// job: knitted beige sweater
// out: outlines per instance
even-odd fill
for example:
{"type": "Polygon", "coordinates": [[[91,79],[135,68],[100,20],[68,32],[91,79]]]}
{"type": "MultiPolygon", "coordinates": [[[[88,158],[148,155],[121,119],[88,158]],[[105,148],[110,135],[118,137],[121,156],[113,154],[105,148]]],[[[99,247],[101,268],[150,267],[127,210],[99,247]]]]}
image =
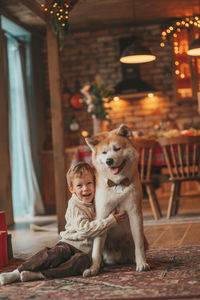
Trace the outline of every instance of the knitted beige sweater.
{"type": "Polygon", "coordinates": [[[104,233],[109,229],[117,224],[115,217],[111,214],[105,219],[95,219],[95,208],[94,203],[86,203],[78,199],[78,198],[74,193],[68,203],[68,207],[65,215],[66,223],[65,227],[65,231],[60,232],[62,242],[65,242],[86,253],[90,253],[92,249],[93,239],[94,237],[99,236],[104,233]]]}

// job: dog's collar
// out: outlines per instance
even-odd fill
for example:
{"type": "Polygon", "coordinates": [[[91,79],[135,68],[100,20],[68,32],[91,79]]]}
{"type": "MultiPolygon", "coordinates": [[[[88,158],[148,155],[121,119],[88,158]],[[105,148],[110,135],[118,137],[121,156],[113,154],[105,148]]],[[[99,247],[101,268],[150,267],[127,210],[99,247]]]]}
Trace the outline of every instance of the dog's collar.
{"type": "Polygon", "coordinates": [[[107,185],[110,187],[119,186],[119,185],[123,186],[127,186],[126,187],[130,185],[130,180],[127,178],[124,179],[117,184],[116,183],[109,179],[107,181],[107,185]]]}

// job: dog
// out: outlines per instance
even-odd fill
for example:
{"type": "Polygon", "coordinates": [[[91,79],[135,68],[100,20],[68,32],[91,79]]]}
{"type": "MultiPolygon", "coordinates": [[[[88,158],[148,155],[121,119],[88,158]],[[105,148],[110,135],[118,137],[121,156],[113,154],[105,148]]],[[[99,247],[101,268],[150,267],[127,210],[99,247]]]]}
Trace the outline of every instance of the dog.
{"type": "Polygon", "coordinates": [[[95,198],[96,214],[97,218],[106,218],[113,210],[122,211],[126,211],[127,217],[123,223],[112,228],[105,234],[94,239],[92,254],[92,263],[91,267],[83,272],[83,277],[87,277],[97,275],[100,269],[103,252],[103,261],[108,264],[115,264],[136,263],[136,271],[144,271],[150,268],[146,260],[145,252],[147,248],[147,242],[143,232],[143,218],[141,205],[142,195],[141,185],[139,181],[138,168],[138,161],[139,155],[135,148],[131,129],[123,123],[120,127],[109,132],[104,132],[92,137],[86,138],[86,142],[92,151],[92,161],[95,168],[96,176],[96,191],[95,198]]]}

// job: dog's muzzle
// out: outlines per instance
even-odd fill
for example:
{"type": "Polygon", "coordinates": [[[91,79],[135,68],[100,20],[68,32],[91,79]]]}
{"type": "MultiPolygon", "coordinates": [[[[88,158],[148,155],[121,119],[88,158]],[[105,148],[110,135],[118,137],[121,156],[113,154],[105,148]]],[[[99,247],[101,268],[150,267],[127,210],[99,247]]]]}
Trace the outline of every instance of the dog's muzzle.
{"type": "Polygon", "coordinates": [[[106,163],[108,166],[112,166],[114,162],[115,161],[111,158],[107,158],[109,159],[106,159],[106,163]]]}

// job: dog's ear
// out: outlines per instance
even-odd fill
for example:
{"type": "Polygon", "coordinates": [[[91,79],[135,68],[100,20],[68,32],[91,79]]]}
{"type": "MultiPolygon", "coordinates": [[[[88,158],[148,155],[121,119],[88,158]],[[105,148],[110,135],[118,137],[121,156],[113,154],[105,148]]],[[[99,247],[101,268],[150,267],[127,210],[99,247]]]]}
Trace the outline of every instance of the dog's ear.
{"type": "Polygon", "coordinates": [[[123,137],[130,138],[132,139],[132,131],[127,125],[123,124],[121,124],[119,128],[117,130],[117,135],[119,135],[123,137]]]}
{"type": "Polygon", "coordinates": [[[91,149],[92,151],[94,148],[100,141],[97,136],[93,136],[95,137],[91,137],[85,138],[85,140],[88,145],[91,149]]]}
{"type": "Polygon", "coordinates": [[[90,137],[86,138],[85,139],[86,142],[91,149],[92,150],[94,150],[94,147],[100,143],[100,142],[106,138],[108,133],[106,132],[102,132],[100,133],[95,136],[90,137]]]}

